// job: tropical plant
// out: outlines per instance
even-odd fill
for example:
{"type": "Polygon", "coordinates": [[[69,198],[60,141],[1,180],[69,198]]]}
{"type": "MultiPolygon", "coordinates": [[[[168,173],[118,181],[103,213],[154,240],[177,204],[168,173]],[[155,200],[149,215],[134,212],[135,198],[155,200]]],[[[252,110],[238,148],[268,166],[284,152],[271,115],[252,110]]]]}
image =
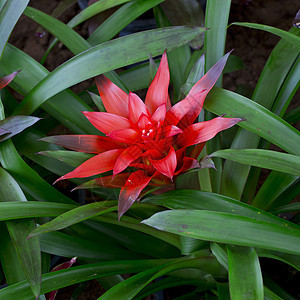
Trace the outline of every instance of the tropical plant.
{"type": "MultiPolygon", "coordinates": [[[[96,279],[106,291],[99,299],[142,299],[158,291],[181,286],[188,287],[184,295],[175,299],[297,299],[280,283],[276,282],[264,263],[267,257],[275,268],[291,269],[291,277],[299,267],[299,203],[293,201],[299,192],[300,157],[299,132],[291,125],[299,120],[299,109],[287,110],[299,86],[300,28],[293,27],[289,32],[261,24],[234,23],[230,26],[243,26],[267,31],[281,38],[268,59],[251,98],[223,89],[221,73],[229,55],[224,56],[227,26],[231,0],[207,0],[205,18],[197,0],[99,0],[87,7],[65,24],[56,17],[76,1],[64,0],[52,16],[27,5],[30,1],[4,0],[0,3],[0,118],[0,227],[2,242],[0,251],[1,281],[0,299],[54,299],[57,290],[67,286],[96,279]],[[15,25],[23,14],[35,21],[56,38],[49,47],[40,63],[7,41],[15,25]],[[148,10],[152,11],[158,28],[113,38],[130,23],[148,10]],[[50,73],[43,65],[58,40],[75,55],[50,73]],[[72,28],[111,8],[116,8],[86,40],[72,28]],[[88,93],[75,93],[69,88],[95,76],[100,95],[96,94],[96,86],[92,83],[88,93]],[[95,162],[95,157],[114,150],[113,162],[110,156],[95,162]],[[136,94],[150,86],[144,103],[136,94]],[[133,190],[127,188],[131,179],[143,181],[142,185],[135,184],[133,190]],[[57,178],[70,179],[70,183],[51,185],[57,178]],[[208,124],[205,139],[199,137],[204,124],[208,124]],[[149,55],[155,58],[163,54],[157,71],[158,59],[147,61],[149,55]],[[148,151],[153,155],[139,161],[141,155],[148,151]],[[141,119],[150,123],[151,127],[139,126],[141,119]],[[168,93],[168,64],[170,69],[171,86],[168,93]],[[261,169],[271,170],[267,177],[261,176],[261,169]],[[62,125],[67,128],[68,135],[61,131],[62,125]],[[21,103],[15,99],[17,94],[22,96],[21,103]],[[157,146],[164,155],[156,155],[157,146]],[[289,220],[281,217],[288,212],[289,220]],[[164,120],[163,128],[156,125],[164,120]],[[148,185],[156,188],[143,190],[148,185]],[[234,125],[230,130],[217,133],[234,125]],[[82,179],[93,175],[97,178],[82,179]],[[70,194],[72,187],[77,191],[70,194]]],[[[240,59],[230,54],[225,72],[240,68],[240,59]]],[[[75,300],[81,290],[79,285],[71,298],[75,300]]]]}

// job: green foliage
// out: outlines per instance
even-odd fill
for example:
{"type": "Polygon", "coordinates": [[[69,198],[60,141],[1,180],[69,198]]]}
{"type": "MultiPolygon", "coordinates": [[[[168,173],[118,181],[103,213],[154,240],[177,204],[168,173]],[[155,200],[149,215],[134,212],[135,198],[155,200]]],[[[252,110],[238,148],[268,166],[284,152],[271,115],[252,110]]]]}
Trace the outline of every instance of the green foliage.
{"type": "MultiPolygon", "coordinates": [[[[176,299],[270,299],[294,299],[283,285],[274,282],[262,261],[267,257],[278,268],[277,260],[285,269],[300,270],[300,252],[299,203],[293,202],[300,189],[299,131],[291,125],[299,121],[299,108],[288,109],[299,86],[300,29],[295,27],[287,31],[261,24],[239,22],[228,25],[231,0],[207,0],[205,16],[197,0],[105,0],[97,1],[76,15],[66,24],[57,19],[75,0],[66,0],[50,15],[29,6],[27,1],[6,0],[0,2],[0,77],[22,70],[0,94],[0,229],[1,236],[0,263],[1,284],[8,284],[0,292],[0,299],[43,299],[45,293],[78,283],[96,279],[107,291],[98,299],[141,299],[158,291],[180,286],[192,286],[194,290],[176,299]],[[102,135],[87,120],[81,111],[106,110],[92,82],[88,81],[90,94],[73,92],[69,88],[103,73],[118,86],[127,92],[146,88],[155,76],[159,59],[155,57],[167,50],[171,79],[170,95],[173,104],[184,98],[193,86],[224,54],[227,29],[233,25],[262,30],[281,38],[273,50],[262,71],[251,99],[237,93],[222,88],[222,75],[205,99],[204,106],[208,113],[199,115],[199,121],[211,119],[213,114],[244,119],[237,130],[216,137],[207,143],[200,156],[202,165],[208,159],[213,159],[216,169],[202,169],[179,176],[176,180],[176,190],[160,193],[154,189],[149,191],[118,220],[117,210],[119,189],[95,188],[90,180],[85,191],[68,191],[88,180],[73,179],[71,184],[52,186],[53,181],[92,157],[94,154],[70,151],[54,144],[48,131],[54,130],[55,134],[77,134],[102,135]],[[17,22],[22,23],[21,15],[26,15],[54,37],[40,63],[7,41],[17,22]],[[125,27],[146,12],[152,11],[158,28],[136,32],[122,37],[117,37],[125,27]],[[50,72],[42,65],[59,40],[74,56],[50,72]],[[77,255],[79,263],[69,269],[49,272],[50,254],[68,259],[77,255]],[[102,21],[88,38],[72,29],[99,14],[102,21]],[[267,177],[260,176],[262,168],[271,170],[267,177]],[[121,274],[134,274],[125,280],[121,274]],[[288,212],[289,221],[281,216],[288,212]],[[22,97],[21,103],[15,99],[17,95],[22,97]]],[[[245,67],[240,57],[230,55],[224,74],[245,67]]],[[[73,294],[82,292],[80,286],[73,294]]]]}

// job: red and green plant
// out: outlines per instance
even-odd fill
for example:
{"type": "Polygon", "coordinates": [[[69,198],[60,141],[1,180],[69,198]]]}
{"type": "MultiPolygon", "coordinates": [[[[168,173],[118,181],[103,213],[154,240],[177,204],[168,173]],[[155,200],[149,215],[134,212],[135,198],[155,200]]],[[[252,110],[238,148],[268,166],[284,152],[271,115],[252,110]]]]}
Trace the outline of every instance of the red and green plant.
{"type": "MultiPolygon", "coordinates": [[[[299,86],[300,28],[294,27],[287,31],[255,23],[234,23],[230,26],[244,26],[269,32],[281,38],[273,50],[261,74],[251,99],[237,93],[222,88],[222,73],[227,60],[226,72],[241,68],[241,59],[224,53],[231,0],[208,0],[204,17],[198,1],[168,0],[100,0],[90,5],[65,24],[57,19],[58,13],[76,1],[63,1],[52,17],[28,5],[29,1],[0,0],[0,164],[0,229],[2,242],[0,251],[1,279],[0,299],[27,299],[55,297],[57,289],[94,279],[106,290],[98,299],[142,299],[158,291],[186,286],[186,294],[175,299],[296,299],[296,295],[275,280],[265,262],[271,262],[273,267],[288,270],[292,278],[299,267],[299,203],[294,201],[299,191],[300,158],[299,133],[292,125],[299,120],[299,109],[287,110],[299,86]],[[55,37],[40,63],[7,41],[21,15],[31,18],[55,37]],[[148,10],[152,10],[158,28],[117,37],[121,30],[148,10]],[[50,73],[43,65],[58,40],[75,55],[50,73]],[[116,8],[86,40],[72,28],[111,8],[116,8]],[[76,93],[69,88],[91,78],[95,78],[96,87],[92,82],[88,92],[76,93]],[[157,70],[158,58],[147,63],[148,55],[155,58],[163,55],[157,70]],[[148,88],[144,103],[139,91],[148,88]],[[260,175],[263,168],[271,170],[267,176],[260,175]],[[70,258],[75,256],[78,260],[71,268],[70,258]],[[67,178],[71,183],[64,182],[52,183],[67,178]],[[281,217],[288,212],[290,220],[281,217]],[[98,87],[100,97],[94,94],[98,87]]],[[[79,285],[73,295],[74,300],[79,292],[79,285]]]]}

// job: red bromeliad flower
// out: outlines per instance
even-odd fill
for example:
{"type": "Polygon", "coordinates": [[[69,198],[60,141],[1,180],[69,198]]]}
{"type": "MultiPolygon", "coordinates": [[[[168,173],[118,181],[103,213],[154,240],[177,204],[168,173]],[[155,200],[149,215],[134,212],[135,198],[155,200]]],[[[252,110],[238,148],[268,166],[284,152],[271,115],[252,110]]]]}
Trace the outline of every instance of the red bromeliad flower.
{"type": "Polygon", "coordinates": [[[199,168],[198,157],[206,142],[211,139],[219,132],[229,128],[243,120],[239,118],[228,118],[220,117],[207,121],[193,124],[201,110],[206,96],[219,77],[226,63],[229,53],[210,69],[208,73],[199,80],[190,91],[187,97],[172,107],[168,96],[169,76],[169,71],[166,53],[164,53],[156,75],[149,88],[146,96],[145,103],[134,93],[127,94],[103,75],[96,78],[97,86],[102,100],[107,112],[83,112],[89,121],[106,136],[88,135],[60,136],[52,137],[51,141],[57,144],[73,150],[97,154],[83,163],[74,170],[61,177],[57,181],[65,179],[87,177],[113,170],[113,175],[95,179],[94,183],[99,186],[112,187],[121,187],[118,209],[120,218],[138,198],[144,188],[148,185],[164,185],[172,183],[174,177],[191,169],[199,168]],[[131,171],[126,171],[129,166],[131,171]]]}

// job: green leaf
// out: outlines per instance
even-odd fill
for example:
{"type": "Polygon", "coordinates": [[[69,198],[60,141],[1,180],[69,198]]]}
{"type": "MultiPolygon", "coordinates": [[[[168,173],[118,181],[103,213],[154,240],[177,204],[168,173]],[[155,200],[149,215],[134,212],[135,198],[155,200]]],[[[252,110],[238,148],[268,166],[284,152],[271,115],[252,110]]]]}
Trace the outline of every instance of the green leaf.
{"type": "MultiPolygon", "coordinates": [[[[128,279],[115,286],[108,291],[99,298],[99,300],[112,299],[131,299],[141,290],[149,283],[157,278],[174,271],[187,268],[198,268],[203,269],[204,265],[208,267],[207,261],[210,257],[200,257],[195,259],[186,258],[172,262],[147,270],[135,275],[128,279]]],[[[214,268],[212,260],[210,270],[214,268]]],[[[208,273],[215,273],[212,270],[208,273]]]]}
{"type": "MultiPolygon", "coordinates": [[[[257,193],[251,204],[256,207],[264,210],[268,210],[272,205],[277,198],[286,190],[296,182],[297,182],[298,178],[297,176],[283,173],[275,171],[272,171],[269,175],[257,193]]],[[[286,198],[287,202],[288,200],[287,196],[286,198]]],[[[280,205],[284,205],[279,203],[278,203],[280,205]]]]}
{"type": "Polygon", "coordinates": [[[223,89],[213,88],[211,92],[208,94],[204,103],[204,107],[208,110],[219,115],[226,113],[228,117],[237,117],[245,119],[245,121],[238,123],[239,126],[250,131],[282,148],[291,154],[300,155],[300,147],[299,149],[300,136],[298,131],[280,118],[262,106],[247,98],[232,92],[223,89]]]}
{"type": "Polygon", "coordinates": [[[0,15],[0,59],[1,61],[2,54],[11,33],[20,16],[21,16],[29,1],[30,0],[25,0],[20,3],[20,1],[16,0],[12,0],[10,1],[6,1],[2,7],[1,6],[0,15]]]}
{"type": "MultiPolygon", "coordinates": [[[[48,216],[55,217],[63,213],[77,207],[74,205],[57,203],[53,203],[30,201],[26,201],[26,197],[24,201],[23,199],[22,202],[0,202],[0,221],[15,219],[40,217],[44,217],[48,216]]],[[[3,187],[8,187],[11,195],[17,190],[13,189],[9,186],[3,184],[3,187]]],[[[15,197],[5,198],[6,199],[11,199],[15,197]]]]}
{"type": "Polygon", "coordinates": [[[300,38],[297,36],[293,34],[288,32],[281,29],[276,28],[269,26],[260,24],[243,22],[235,22],[229,25],[235,25],[242,26],[250,28],[257,29],[269,32],[282,38],[291,43],[295,46],[300,49],[300,38]]]}
{"type": "Polygon", "coordinates": [[[297,228],[299,226],[271,214],[239,201],[219,194],[194,190],[175,190],[146,198],[142,201],[164,206],[170,209],[188,209],[205,210],[221,212],[247,217],[271,223],[277,224],[283,227],[292,227],[297,228]]]}
{"type": "Polygon", "coordinates": [[[12,221],[6,221],[6,223],[8,230],[17,252],[24,274],[30,285],[33,293],[37,298],[40,292],[41,276],[41,255],[39,241],[38,237],[36,237],[31,240],[27,240],[26,238],[31,231],[35,228],[35,224],[34,220],[16,220],[12,221]]]}
{"type": "Polygon", "coordinates": [[[113,261],[123,259],[129,259],[129,260],[134,258],[139,259],[146,257],[132,251],[129,251],[117,243],[113,243],[110,241],[107,242],[103,237],[94,236],[94,240],[87,239],[84,237],[75,235],[71,235],[60,232],[50,232],[44,234],[40,236],[41,250],[46,253],[65,257],[69,257],[76,256],[80,259],[83,259],[87,261],[113,261]]]}
{"type": "Polygon", "coordinates": [[[89,43],[77,33],[68,26],[63,23],[55,18],[34,8],[28,6],[24,12],[25,15],[41,25],[45,28],[52,34],[62,41],[66,47],[70,49],[72,52],[77,54],[86,50],[90,47],[89,43]]]}
{"type": "MultiPolygon", "coordinates": [[[[33,293],[35,297],[39,296],[41,276],[41,257],[38,237],[29,242],[27,239],[27,234],[35,228],[35,224],[34,220],[27,220],[22,220],[6,221],[6,225],[12,240],[25,276],[31,287],[33,293]]],[[[1,187],[0,194],[0,201],[9,201],[9,205],[12,202],[24,202],[26,199],[22,191],[15,180],[4,169],[0,168],[0,177],[1,187]]]]}
{"type": "Polygon", "coordinates": [[[36,199],[41,201],[54,202],[67,203],[71,204],[75,202],[58,191],[41,177],[31,168],[25,163],[16,150],[13,144],[10,140],[6,140],[0,144],[0,159],[1,163],[6,170],[15,178],[22,188],[36,199]]]}
{"type": "Polygon", "coordinates": [[[71,166],[76,167],[78,166],[93,156],[92,154],[85,153],[81,152],[62,150],[58,150],[54,151],[41,151],[36,154],[39,154],[54,158],[67,164],[71,166]]]}
{"type": "MultiPolygon", "coordinates": [[[[80,111],[89,111],[92,109],[87,105],[74,93],[69,90],[60,93],[52,97],[51,101],[44,103],[42,107],[45,110],[62,124],[76,133],[83,133],[96,134],[98,132],[84,116],[80,111]]],[[[4,51],[3,58],[0,63],[0,69],[6,73],[9,73],[17,67],[23,70],[15,78],[12,87],[23,95],[27,93],[35,87],[49,72],[35,60],[20,50],[8,44],[4,51]]]]}
{"type": "MultiPolygon", "coordinates": [[[[70,20],[67,24],[69,27],[73,28],[77,26],[83,22],[96,15],[101,12],[113,7],[130,1],[131,0],[103,0],[100,2],[98,1],[90,5],[70,20]]],[[[51,50],[57,42],[57,39],[54,39],[41,61],[42,65],[44,63],[47,57],[47,56],[51,50]]]]}
{"type": "Polygon", "coordinates": [[[0,121],[0,129],[3,129],[9,132],[3,136],[0,136],[0,142],[8,139],[17,134],[21,132],[25,129],[31,126],[41,119],[40,118],[29,116],[16,116],[12,117],[9,117],[5,119],[0,121]]]}
{"type": "Polygon", "coordinates": [[[97,202],[78,207],[66,212],[60,215],[53,220],[36,228],[29,236],[30,237],[43,233],[53,231],[60,230],[72,225],[83,221],[93,217],[98,216],[105,213],[117,210],[117,206],[109,207],[106,206],[105,202],[97,202]]]}
{"type": "Polygon", "coordinates": [[[208,211],[190,210],[175,210],[171,211],[166,211],[157,213],[150,218],[141,222],[157,229],[185,236],[211,241],[230,244],[243,246],[258,247],[266,249],[279,251],[294,254],[300,254],[299,246],[297,245],[300,241],[300,229],[290,228],[252,218],[224,213],[208,211]]]}
{"type": "Polygon", "coordinates": [[[264,300],[264,292],[262,276],[259,261],[256,252],[253,248],[232,246],[227,246],[229,271],[229,284],[231,300],[238,300],[242,299],[249,300],[264,300]]]}
{"type": "Polygon", "coordinates": [[[52,72],[44,79],[26,96],[13,114],[30,114],[48,99],[63,90],[71,86],[84,80],[98,75],[130,64],[135,63],[147,58],[147,54],[156,55],[160,54],[166,49],[171,50],[187,43],[192,39],[203,32],[204,28],[176,27],[151,30],[116,39],[92,48],[80,54],[66,62],[52,72]]]}
{"type": "Polygon", "coordinates": [[[220,157],[226,159],[232,160],[240,163],[268,169],[275,170],[281,172],[292,174],[300,176],[300,156],[293,155],[274,151],[258,149],[228,149],[216,151],[208,156],[210,157],[220,157]]]}
{"type": "Polygon", "coordinates": [[[272,213],[276,214],[295,211],[300,211],[300,203],[298,202],[294,202],[296,203],[293,203],[286,205],[278,207],[275,208],[277,209],[272,210],[272,213]]]}
{"type": "Polygon", "coordinates": [[[25,276],[18,257],[17,253],[10,236],[8,232],[7,228],[4,222],[0,222],[1,245],[0,253],[1,267],[4,274],[7,285],[11,285],[21,281],[27,280],[25,276]]]}
{"type": "Polygon", "coordinates": [[[92,33],[88,39],[89,43],[94,46],[101,43],[105,42],[111,39],[130,23],[136,19],[141,15],[147,11],[165,0],[135,0],[125,4],[115,12],[108,18],[92,33]]]}
{"type": "MultiPolygon", "coordinates": [[[[296,60],[299,54],[299,50],[295,47],[291,47],[290,43],[284,40],[280,40],[269,57],[259,79],[252,97],[254,101],[268,109],[271,109],[283,83],[286,79],[296,60]]],[[[221,192],[226,195],[240,200],[249,174],[250,168],[249,166],[239,164],[232,161],[226,161],[222,175],[221,188],[221,192]]],[[[241,129],[239,129],[230,148],[257,148],[259,144],[260,139],[258,136],[241,129]]],[[[300,36],[299,28],[291,28],[290,33],[300,36]]],[[[274,134],[271,126],[269,131],[274,134]]],[[[261,125],[257,128],[261,129],[261,125]]],[[[281,138],[282,142],[285,139],[281,138]]],[[[263,136],[265,138],[270,141],[269,139],[263,136]]],[[[261,124],[265,122],[262,121],[261,124]]]]}
{"type": "MultiPolygon", "coordinates": [[[[227,28],[231,2],[230,0],[208,0],[206,6],[205,23],[205,27],[210,29],[205,33],[205,50],[206,48],[205,57],[205,73],[220,59],[222,58],[224,54],[227,28]]],[[[222,87],[222,77],[221,75],[215,86],[222,87]]]]}
{"type": "MultiPolygon", "coordinates": [[[[169,261],[174,261],[172,260],[150,259],[148,260],[141,260],[135,261],[129,260],[105,262],[76,266],[69,269],[46,274],[42,276],[41,294],[70,285],[105,276],[109,276],[114,274],[133,273],[142,271],[151,268],[155,266],[159,266],[169,261]]],[[[23,282],[1,289],[0,292],[0,298],[5,299],[13,299],[32,300],[32,293],[27,282],[23,282]]]]}

